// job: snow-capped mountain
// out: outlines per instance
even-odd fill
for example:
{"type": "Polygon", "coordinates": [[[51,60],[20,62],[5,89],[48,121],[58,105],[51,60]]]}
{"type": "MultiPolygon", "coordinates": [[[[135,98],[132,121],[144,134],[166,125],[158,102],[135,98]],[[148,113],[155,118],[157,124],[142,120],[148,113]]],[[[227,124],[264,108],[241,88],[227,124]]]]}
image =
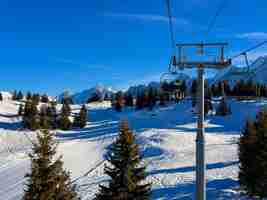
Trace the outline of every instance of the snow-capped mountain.
{"type": "Polygon", "coordinates": [[[263,84],[267,84],[267,56],[261,56],[252,63],[249,67],[250,68],[244,67],[240,67],[232,66],[225,69],[217,73],[212,82],[212,83],[216,83],[223,80],[227,80],[230,84],[234,84],[235,82],[239,80],[243,80],[248,81],[246,80],[251,80],[255,82],[263,84]]]}
{"type": "MultiPolygon", "coordinates": [[[[106,87],[101,85],[97,85],[97,86],[91,88],[77,93],[72,94],[68,94],[72,99],[74,104],[80,104],[87,103],[87,101],[91,98],[95,96],[99,97],[99,99],[105,99],[103,98],[107,95],[108,97],[112,96],[112,95],[115,91],[110,87],[106,87]]],[[[66,94],[66,92],[65,92],[57,97],[57,99],[60,103],[66,94]]]]}

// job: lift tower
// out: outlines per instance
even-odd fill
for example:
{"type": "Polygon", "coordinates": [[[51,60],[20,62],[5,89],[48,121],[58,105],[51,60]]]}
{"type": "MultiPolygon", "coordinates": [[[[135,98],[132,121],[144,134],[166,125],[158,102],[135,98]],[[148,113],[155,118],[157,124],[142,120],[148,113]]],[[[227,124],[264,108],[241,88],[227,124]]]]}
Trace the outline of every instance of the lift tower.
{"type": "Polygon", "coordinates": [[[198,121],[197,125],[196,148],[196,200],[206,200],[206,186],[205,173],[206,169],[205,158],[205,145],[204,122],[204,69],[222,69],[228,67],[231,63],[231,59],[227,60],[224,53],[225,47],[229,44],[225,43],[184,43],[182,44],[177,44],[176,46],[178,49],[178,55],[172,56],[172,64],[175,69],[196,68],[198,72],[198,84],[197,95],[198,121]],[[197,50],[197,53],[194,51],[197,50]]]}

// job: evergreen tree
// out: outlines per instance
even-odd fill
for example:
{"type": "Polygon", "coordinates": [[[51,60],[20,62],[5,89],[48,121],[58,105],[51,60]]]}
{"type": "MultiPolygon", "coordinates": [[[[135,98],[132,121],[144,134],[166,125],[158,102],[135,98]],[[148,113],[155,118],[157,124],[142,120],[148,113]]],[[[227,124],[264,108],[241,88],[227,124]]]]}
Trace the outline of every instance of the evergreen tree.
{"type": "Polygon", "coordinates": [[[148,97],[148,104],[149,110],[153,110],[153,109],[156,104],[156,96],[154,91],[152,87],[149,88],[148,97]]]}
{"type": "Polygon", "coordinates": [[[12,95],[12,99],[13,101],[17,100],[17,91],[15,90],[12,95]]]}
{"type": "Polygon", "coordinates": [[[55,102],[51,102],[47,109],[47,115],[48,117],[51,121],[51,127],[52,129],[56,129],[58,127],[57,124],[57,115],[56,104],[55,102]]]}
{"type": "Polygon", "coordinates": [[[37,134],[37,142],[33,146],[33,152],[29,155],[31,162],[31,172],[26,175],[27,180],[25,192],[22,200],[74,200],[78,199],[77,194],[75,190],[75,186],[71,184],[70,174],[63,169],[63,163],[61,157],[54,159],[56,152],[56,144],[53,139],[53,134],[46,130],[44,130],[37,134]]]}
{"type": "Polygon", "coordinates": [[[27,102],[29,100],[31,100],[32,96],[33,95],[29,92],[27,92],[26,98],[27,102]]]}
{"type": "Polygon", "coordinates": [[[225,116],[231,114],[231,110],[229,106],[228,106],[225,98],[222,98],[216,112],[217,115],[221,116],[225,116]]]}
{"type": "Polygon", "coordinates": [[[45,94],[41,96],[41,102],[44,103],[48,103],[49,101],[49,97],[45,94]]]}
{"type": "Polygon", "coordinates": [[[210,98],[206,98],[204,102],[204,112],[206,116],[210,110],[211,112],[213,109],[212,102],[210,98]]]}
{"type": "Polygon", "coordinates": [[[40,128],[40,121],[38,113],[38,109],[36,104],[30,100],[26,102],[24,110],[23,119],[23,124],[24,128],[27,128],[31,130],[36,130],[40,128]]]}
{"type": "Polygon", "coordinates": [[[19,105],[18,114],[20,116],[22,116],[24,112],[24,109],[23,104],[21,104],[19,105]]]}
{"type": "Polygon", "coordinates": [[[267,185],[267,114],[266,110],[261,110],[258,114],[255,123],[248,122],[242,135],[239,142],[239,154],[240,164],[239,181],[242,188],[251,196],[258,197],[262,199],[267,197],[267,189],[266,191],[267,185]]]}
{"type": "Polygon", "coordinates": [[[40,120],[40,127],[43,129],[51,129],[52,127],[52,120],[48,114],[48,109],[47,105],[43,105],[41,108],[39,116],[40,120]]]}
{"type": "Polygon", "coordinates": [[[63,130],[69,130],[71,128],[72,124],[69,118],[71,110],[70,106],[69,105],[67,100],[62,106],[61,113],[59,121],[59,128],[63,130]]]}
{"type": "Polygon", "coordinates": [[[239,168],[239,182],[242,188],[250,195],[255,194],[256,187],[256,183],[258,180],[254,177],[257,172],[256,166],[254,162],[252,162],[257,154],[257,148],[256,144],[257,140],[256,129],[255,124],[251,121],[248,120],[240,138],[239,143],[239,159],[240,163],[239,168]]]}
{"type": "Polygon", "coordinates": [[[40,101],[40,96],[37,92],[36,94],[33,94],[31,99],[33,104],[38,105],[40,101]]]}
{"type": "Polygon", "coordinates": [[[16,100],[18,101],[23,100],[24,97],[22,92],[20,91],[19,91],[16,96],[16,100]]]}
{"type": "Polygon", "coordinates": [[[124,104],[124,96],[122,92],[120,91],[116,93],[115,100],[115,109],[117,112],[121,112],[124,104]]]}
{"type": "Polygon", "coordinates": [[[186,82],[187,81],[183,80],[181,85],[180,88],[180,89],[182,93],[183,98],[184,98],[186,93],[187,87],[186,82]]]}
{"type": "Polygon", "coordinates": [[[165,101],[166,102],[164,93],[160,93],[160,97],[159,102],[160,100],[159,105],[161,106],[165,106],[166,105],[165,101]]]}
{"type": "Polygon", "coordinates": [[[191,86],[191,93],[192,103],[192,107],[195,107],[196,105],[197,97],[196,99],[197,87],[198,87],[197,80],[194,79],[191,86]]]}
{"type": "Polygon", "coordinates": [[[74,124],[75,127],[84,128],[86,126],[87,120],[87,109],[85,105],[83,105],[78,115],[76,117],[75,115],[74,124]]]}
{"type": "Polygon", "coordinates": [[[98,194],[96,196],[95,200],[148,200],[150,196],[151,191],[150,184],[146,184],[143,182],[146,178],[145,167],[140,167],[141,158],[139,154],[139,150],[138,146],[135,142],[135,138],[126,121],[121,123],[120,132],[118,139],[114,142],[109,151],[107,155],[107,159],[111,165],[105,167],[105,172],[111,179],[106,186],[100,184],[100,189],[98,194]]]}
{"type": "Polygon", "coordinates": [[[131,93],[127,93],[129,94],[126,94],[125,99],[125,105],[129,107],[133,107],[134,106],[133,97],[131,93]]]}
{"type": "Polygon", "coordinates": [[[0,94],[0,101],[3,101],[3,97],[1,91],[0,94]]]}

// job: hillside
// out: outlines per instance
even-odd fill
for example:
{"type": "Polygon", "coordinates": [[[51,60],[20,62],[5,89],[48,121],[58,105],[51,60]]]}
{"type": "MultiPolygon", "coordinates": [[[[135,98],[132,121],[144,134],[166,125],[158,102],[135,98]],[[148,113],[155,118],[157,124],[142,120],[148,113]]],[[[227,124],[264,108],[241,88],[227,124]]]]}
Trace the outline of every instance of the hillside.
{"type": "MultiPolygon", "coordinates": [[[[56,138],[59,143],[59,154],[63,155],[66,168],[71,171],[71,177],[78,187],[82,200],[92,200],[97,190],[98,184],[105,183],[107,177],[103,174],[104,158],[107,148],[115,138],[118,132],[118,124],[120,119],[127,118],[137,137],[137,141],[140,145],[142,154],[148,167],[148,181],[153,182],[152,200],[169,199],[178,199],[185,200],[194,198],[195,171],[195,147],[196,117],[191,108],[191,103],[188,99],[178,104],[170,104],[166,107],[158,107],[151,111],[144,110],[138,111],[127,109],[120,113],[114,112],[106,102],[97,104],[88,104],[90,121],[84,129],[74,129],[70,131],[56,131],[56,138]]],[[[209,116],[206,120],[206,145],[207,167],[207,191],[208,199],[242,199],[238,191],[238,184],[237,179],[238,173],[237,140],[246,118],[249,117],[254,118],[257,110],[262,106],[267,106],[267,101],[245,101],[241,102],[230,100],[233,114],[227,117],[209,116]]],[[[27,156],[31,146],[31,140],[35,140],[35,132],[20,131],[20,118],[4,116],[0,118],[0,180],[0,197],[6,200],[17,200],[23,193],[24,174],[29,170],[29,162],[27,156]]],[[[17,102],[5,101],[0,104],[0,115],[4,113],[16,114],[17,110],[17,102]]],[[[73,105],[73,108],[78,108],[78,105],[73,105]]]]}

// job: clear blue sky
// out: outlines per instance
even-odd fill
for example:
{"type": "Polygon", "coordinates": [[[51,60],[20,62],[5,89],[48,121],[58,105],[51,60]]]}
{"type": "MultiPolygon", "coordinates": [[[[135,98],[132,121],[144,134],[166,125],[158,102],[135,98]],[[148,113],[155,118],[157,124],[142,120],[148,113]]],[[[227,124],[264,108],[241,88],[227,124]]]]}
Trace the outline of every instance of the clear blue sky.
{"type": "MultiPolygon", "coordinates": [[[[171,52],[166,10],[165,0],[68,0],[47,0],[43,1],[29,0],[1,0],[0,13],[0,53],[1,79],[0,90],[8,90],[19,89],[25,91],[47,92],[53,95],[60,93],[65,89],[69,89],[74,92],[85,89],[100,83],[118,88],[124,88],[131,84],[141,83],[153,80],[158,80],[161,73],[167,71],[167,66],[171,52]]],[[[221,0],[171,0],[173,13],[175,17],[175,33],[177,42],[194,42],[205,39],[205,41],[226,41],[230,43],[229,51],[230,55],[267,38],[267,24],[266,17],[267,1],[262,0],[256,1],[226,0],[226,7],[218,18],[215,27],[208,37],[203,37],[207,26],[221,0]]],[[[265,52],[267,48],[256,51],[251,57],[255,57],[265,52]]]]}

